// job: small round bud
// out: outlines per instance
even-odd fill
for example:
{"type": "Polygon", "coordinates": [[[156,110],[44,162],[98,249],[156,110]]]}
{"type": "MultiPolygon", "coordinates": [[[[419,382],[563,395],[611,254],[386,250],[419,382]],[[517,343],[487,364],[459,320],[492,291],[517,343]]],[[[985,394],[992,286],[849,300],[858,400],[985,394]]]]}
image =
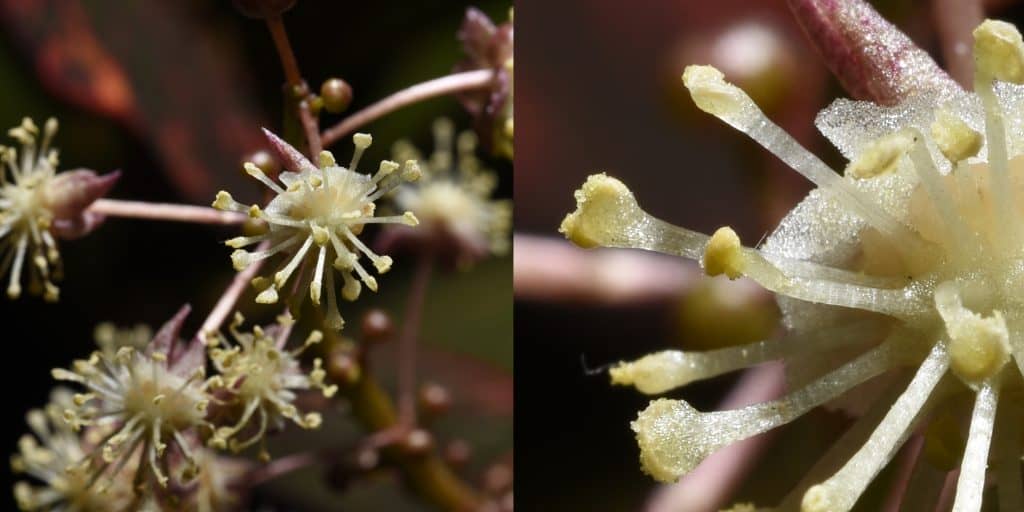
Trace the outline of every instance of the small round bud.
{"type": "Polygon", "coordinates": [[[433,435],[425,429],[414,429],[403,437],[399,444],[400,448],[406,453],[410,455],[424,455],[433,447],[434,443],[433,435]]]}
{"type": "Polygon", "coordinates": [[[356,383],[361,377],[361,369],[359,364],[353,354],[340,350],[336,350],[331,353],[326,368],[331,379],[343,385],[351,385],[356,383]]]}
{"type": "Polygon", "coordinates": [[[472,449],[470,445],[466,440],[461,439],[457,439],[447,443],[444,449],[443,455],[446,462],[452,466],[459,467],[466,465],[470,460],[472,453],[472,449]]]}
{"type": "Polygon", "coordinates": [[[380,343],[390,338],[393,332],[393,323],[391,317],[383,309],[372,309],[365,313],[362,319],[361,328],[363,337],[363,341],[371,343],[380,343]]]}
{"type": "Polygon", "coordinates": [[[292,8],[297,0],[231,0],[236,9],[246,16],[253,18],[263,18],[278,15],[292,8]]]}
{"type": "Polygon", "coordinates": [[[509,465],[501,463],[497,463],[488,468],[484,475],[483,487],[486,492],[493,495],[497,495],[507,490],[511,489],[513,481],[513,470],[509,465]]]}
{"type": "Polygon", "coordinates": [[[418,399],[420,410],[426,415],[435,417],[443,414],[451,408],[452,402],[452,398],[450,393],[447,388],[437,383],[430,382],[423,385],[419,390],[418,399]]]}
{"type": "Polygon", "coordinates": [[[331,78],[323,82],[320,93],[324,108],[329,112],[336,114],[345,111],[350,105],[353,98],[353,92],[351,86],[346,82],[339,78],[331,78]]]}
{"type": "Polygon", "coordinates": [[[277,160],[269,151],[261,149],[248,154],[244,158],[240,167],[243,172],[247,174],[246,168],[246,164],[250,163],[263,172],[266,176],[275,176],[281,171],[281,165],[277,160]]]}
{"type": "Polygon", "coordinates": [[[380,463],[380,455],[379,451],[373,448],[365,448],[360,450],[355,454],[354,459],[355,466],[362,471],[370,471],[378,467],[380,463]]]}

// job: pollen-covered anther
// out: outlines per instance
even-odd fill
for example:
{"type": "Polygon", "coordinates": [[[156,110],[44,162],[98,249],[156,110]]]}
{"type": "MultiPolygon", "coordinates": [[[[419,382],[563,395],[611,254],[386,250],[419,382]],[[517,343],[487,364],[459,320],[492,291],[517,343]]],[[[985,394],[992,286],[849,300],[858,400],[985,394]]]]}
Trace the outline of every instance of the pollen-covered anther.
{"type": "Polygon", "coordinates": [[[970,384],[976,385],[996,375],[1010,359],[1009,331],[1001,311],[993,311],[990,316],[982,316],[962,306],[957,283],[945,282],[937,286],[935,293],[936,308],[944,321],[949,340],[950,367],[961,379],[970,384]]]}
{"type": "Polygon", "coordinates": [[[700,65],[691,65],[686,67],[682,79],[685,85],[690,92],[695,104],[702,110],[718,117],[728,117],[754,105],[746,93],[736,86],[726,81],[722,72],[712,66],[700,65]]]}
{"type": "Polygon", "coordinates": [[[630,190],[619,180],[602,173],[589,176],[581,188],[574,193],[577,205],[576,210],[565,217],[558,230],[571,241],[582,248],[591,248],[604,245],[617,245],[611,242],[620,237],[626,227],[644,216],[630,190]]]}
{"type": "Polygon", "coordinates": [[[915,142],[913,135],[906,131],[898,131],[870,142],[846,168],[845,175],[860,179],[866,179],[889,173],[896,169],[901,158],[905,156],[915,142]]]}
{"type": "Polygon", "coordinates": [[[943,155],[951,162],[957,163],[977,155],[983,144],[984,140],[981,134],[973,129],[957,116],[945,109],[938,109],[935,114],[935,121],[931,124],[930,129],[932,139],[943,155]]]}
{"type": "Polygon", "coordinates": [[[976,70],[980,76],[1017,84],[1024,83],[1024,42],[1020,33],[1014,25],[1006,22],[989,19],[980,24],[974,31],[974,54],[976,70]]]}
{"type": "Polygon", "coordinates": [[[729,226],[718,228],[708,242],[703,255],[702,264],[705,271],[710,277],[724,274],[731,279],[736,279],[743,274],[746,263],[745,255],[739,237],[729,226]]]}

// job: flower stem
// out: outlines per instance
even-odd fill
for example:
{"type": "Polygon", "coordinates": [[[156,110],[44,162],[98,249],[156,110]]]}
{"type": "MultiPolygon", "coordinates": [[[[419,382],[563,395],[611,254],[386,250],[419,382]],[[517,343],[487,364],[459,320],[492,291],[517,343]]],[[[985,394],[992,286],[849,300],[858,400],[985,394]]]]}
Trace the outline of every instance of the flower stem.
{"type": "Polygon", "coordinates": [[[270,32],[282,65],[286,80],[290,86],[297,88],[302,87],[303,82],[296,58],[289,41],[282,19],[279,14],[266,18],[267,26],[270,32]]]}
{"type": "MultiPolygon", "coordinates": [[[[441,510],[477,510],[483,501],[478,492],[457,476],[434,448],[426,453],[409,453],[396,443],[382,447],[382,454],[399,467],[408,478],[412,487],[423,499],[441,510]]],[[[399,425],[399,418],[394,404],[387,393],[373,377],[366,365],[356,381],[342,387],[340,391],[350,402],[352,416],[370,432],[388,431],[399,425]]],[[[314,308],[315,322],[320,325],[326,339],[325,346],[336,346],[340,343],[337,332],[324,326],[324,316],[320,308],[314,308]]],[[[347,380],[345,376],[331,376],[342,382],[347,380]]]]}
{"type": "Polygon", "coordinates": [[[395,93],[359,111],[352,114],[334,126],[324,131],[321,135],[323,146],[329,146],[361,127],[381,117],[401,108],[433,97],[486,87],[490,85],[494,79],[494,70],[477,70],[448,75],[417,84],[395,93]]]}
{"type": "Polygon", "coordinates": [[[434,265],[433,251],[427,251],[420,256],[415,272],[407,300],[401,335],[398,341],[398,395],[399,423],[410,428],[414,427],[417,422],[416,411],[417,351],[419,334],[421,326],[426,293],[434,265]]]}
{"type": "Polygon", "coordinates": [[[310,157],[315,159],[323,147],[320,138],[318,117],[311,110],[309,101],[312,97],[307,85],[301,74],[296,57],[290,43],[282,18],[278,15],[266,18],[266,22],[279,56],[288,87],[285,95],[286,103],[295,106],[307,145],[310,157]]]}
{"type": "MultiPolygon", "coordinates": [[[[259,271],[265,260],[256,260],[243,270],[237,273],[200,328],[197,334],[198,339],[205,343],[207,334],[217,331],[231,312],[248,284],[259,271]]],[[[257,247],[257,251],[266,250],[270,245],[269,241],[264,241],[257,247]]]]}
{"type": "Polygon", "coordinates": [[[131,201],[108,199],[98,199],[90,206],[88,211],[108,216],[207,224],[231,225],[244,223],[248,218],[245,214],[234,212],[223,212],[210,207],[165,203],[153,203],[138,201],[131,201]]]}

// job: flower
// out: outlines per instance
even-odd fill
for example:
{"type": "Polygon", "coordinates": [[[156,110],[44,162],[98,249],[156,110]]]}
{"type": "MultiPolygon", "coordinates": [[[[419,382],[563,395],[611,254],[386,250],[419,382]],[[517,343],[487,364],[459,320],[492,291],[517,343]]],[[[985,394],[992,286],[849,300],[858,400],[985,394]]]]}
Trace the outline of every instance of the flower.
{"type": "Polygon", "coordinates": [[[11,458],[14,472],[27,474],[45,483],[44,487],[35,487],[24,481],[16,483],[13,491],[20,510],[64,510],[86,512],[94,512],[123,509],[130,502],[132,495],[130,480],[118,477],[103,485],[94,484],[89,473],[77,465],[94,449],[100,432],[93,431],[90,436],[80,436],[63,420],[63,411],[72,405],[72,393],[65,388],[55,388],[51,394],[50,403],[43,409],[31,409],[26,416],[28,424],[35,436],[25,435],[19,441],[19,454],[11,458]]]}
{"type": "Polygon", "coordinates": [[[413,159],[424,162],[423,177],[416,183],[396,188],[394,199],[399,208],[410,211],[423,223],[422,230],[430,236],[454,242],[461,259],[474,260],[488,253],[503,254],[509,249],[508,235],[511,225],[511,202],[506,200],[491,200],[490,196],[497,184],[497,176],[493,171],[483,168],[474,154],[477,142],[476,136],[470,131],[460,132],[456,138],[451,120],[441,118],[434,123],[434,153],[426,160],[409,141],[400,141],[393,147],[393,155],[397,160],[413,159]]]}
{"type": "Polygon", "coordinates": [[[881,395],[859,422],[874,429],[860,448],[841,442],[832,457],[850,456],[842,467],[795,499],[805,512],[849,510],[911,432],[925,425],[926,442],[941,446],[945,458],[964,449],[953,510],[980,510],[991,446],[995,480],[1010,510],[1022,509],[1016,405],[1024,362],[1024,311],[1020,305],[1023,227],[1019,198],[1024,192],[1021,128],[1024,124],[1024,43],[1013,25],[988,19],[975,30],[976,89],[971,93],[949,87],[925,90],[892,107],[840,99],[818,116],[818,126],[851,162],[839,176],[767,118],[742,90],[725,81],[719,70],[706,66],[689,66],[682,77],[697,106],[750,136],[818,186],[785,218],[760,249],[743,246],[735,232],[725,226],[710,236],[668,224],[644,212],[624,183],[603,174],[592,175],[576,194],[577,210],[566,217],[560,230],[577,245],[643,248],[699,260],[709,275],[746,276],[777,294],[787,331],[783,338],[700,353],[665,351],[612,367],[611,380],[652,394],[770,360],[784,359],[794,392],[777,400],[728,411],[700,412],[682,400],[656,399],[634,420],[643,469],[660,481],[672,481],[687,473],[717,449],[792,421],[818,405],[861,399],[844,393],[873,378],[899,391],[901,367],[916,368],[902,392],[881,395]],[[965,443],[940,426],[944,415],[968,415],[970,427],[965,443]]]}
{"type": "Polygon", "coordinates": [[[61,270],[60,256],[54,234],[67,237],[79,236],[96,227],[102,219],[85,211],[90,204],[107,193],[119,176],[117,172],[99,176],[88,170],[77,170],[57,175],[58,158],[56,149],[51,149],[50,144],[58,128],[57,119],[49,118],[43,127],[42,140],[38,139],[39,129],[31,119],[25,117],[19,126],[9,130],[7,134],[21,144],[20,154],[16,148],[0,146],[0,159],[7,169],[0,171],[0,274],[10,271],[7,294],[12,299],[20,297],[22,290],[22,275],[27,265],[30,293],[41,294],[46,301],[57,301],[60,291],[53,281],[59,278],[61,270]]]}
{"type": "Polygon", "coordinates": [[[71,370],[59,368],[52,370],[54,379],[78,383],[87,391],[73,396],[73,404],[64,410],[64,419],[76,430],[86,427],[101,428],[110,432],[96,445],[101,451],[101,462],[88,458],[81,460],[81,469],[93,471],[93,478],[97,478],[113,464],[112,474],[117,475],[141,446],[141,461],[160,486],[167,487],[169,478],[162,469],[167,463],[167,447],[170,442],[188,465],[183,474],[191,474],[195,464],[190,448],[190,439],[197,437],[201,428],[213,429],[206,420],[206,410],[210,400],[202,356],[202,346],[197,342],[186,348],[177,341],[178,332],[190,309],[186,306],[161,328],[144,351],[122,346],[113,354],[96,351],[88,359],[75,361],[71,370]]]}
{"type": "MultiPolygon", "coordinates": [[[[322,421],[320,414],[314,412],[300,416],[294,403],[297,391],[319,388],[327,398],[336,394],[337,386],[324,384],[326,373],[319,358],[314,359],[313,370],[307,374],[301,370],[298,357],[305,349],[323,339],[321,331],[312,331],[302,346],[290,351],[284,350],[293,320],[283,316],[280,324],[265,330],[256,325],[251,332],[238,331],[245,319],[237,312],[229,329],[236,343],[232,344],[220,333],[211,338],[210,358],[218,371],[217,389],[224,391],[226,396],[217,398],[242,411],[235,425],[219,428],[210,440],[212,446],[220,448],[228,447],[237,452],[263,439],[268,425],[281,427],[286,419],[305,429],[318,428],[322,421]],[[253,421],[257,412],[260,416],[257,431],[248,440],[238,441],[233,438],[253,421]]],[[[270,458],[263,447],[260,458],[270,458]]]]}
{"type": "Polygon", "coordinates": [[[509,22],[496,26],[488,16],[478,9],[469,7],[457,35],[467,56],[454,67],[456,72],[484,69],[492,69],[495,73],[494,86],[478,91],[461,92],[458,97],[466,110],[476,119],[475,128],[484,143],[484,149],[512,159],[514,152],[513,123],[513,77],[513,10],[509,8],[509,22]]]}
{"type": "Polygon", "coordinates": [[[254,164],[245,163],[246,172],[277,195],[262,209],[258,206],[239,203],[226,191],[219,191],[213,205],[216,209],[248,213],[253,218],[265,221],[270,227],[260,235],[236,237],[225,244],[237,249],[231,256],[235,269],[241,271],[254,262],[282,253],[289,255],[286,263],[274,274],[273,279],[261,278],[254,280],[254,285],[263,290],[256,298],[257,303],[272,304],[278,301],[279,293],[298,270],[290,294],[294,294],[308,285],[310,298],[314,304],[320,305],[322,291],[326,286],[327,304],[326,324],[333,329],[342,329],[343,321],[336,304],[333,272],[324,269],[328,257],[343,279],[342,297],[351,301],[359,296],[361,288],[353,273],[371,290],[377,291],[377,282],[359,261],[364,254],[381,274],[387,272],[393,263],[391,257],[374,254],[358,237],[366,224],[402,224],[412,227],[419,222],[410,211],[402,215],[375,217],[375,201],[404,181],[415,181],[421,175],[416,161],[408,161],[402,166],[392,161],[383,160],[373,178],[356,172],[357,165],[373,138],[367,134],[356,134],[353,139],[356,149],[348,168],[338,165],[329,150],[319,153],[319,169],[292,147],[268,131],[263,131],[291,172],[282,172],[278,178],[283,187],[275,182],[254,164]],[[270,245],[250,253],[240,248],[263,242],[270,245]]]}

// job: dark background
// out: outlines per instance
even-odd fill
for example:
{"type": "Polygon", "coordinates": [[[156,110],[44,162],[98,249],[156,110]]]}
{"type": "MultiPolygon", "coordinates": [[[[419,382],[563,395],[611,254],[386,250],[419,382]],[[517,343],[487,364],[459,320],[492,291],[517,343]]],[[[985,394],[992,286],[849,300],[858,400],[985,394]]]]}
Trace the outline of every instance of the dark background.
{"type": "MultiPolygon", "coordinates": [[[[243,200],[263,191],[240,171],[243,153],[259,146],[258,127],[280,128],[282,71],[264,23],[238,15],[229,2],[100,0],[21,2],[0,2],[0,19],[5,29],[0,41],[0,124],[5,130],[31,115],[39,124],[52,114],[62,122],[55,144],[61,151],[61,168],[86,167],[103,172],[119,167],[125,174],[111,195],[116,198],[209,205],[217,189],[226,186],[243,200]],[[56,54],[72,54],[91,65],[85,71],[72,65],[63,71],[62,80],[92,83],[96,88],[63,86],[46,68],[56,54]],[[59,44],[77,37],[95,41],[121,72],[80,44],[59,44]],[[82,100],[83,91],[95,91],[94,97],[82,100]]],[[[0,301],[6,368],[3,379],[7,424],[4,445],[13,454],[18,436],[25,432],[24,412],[45,403],[51,387],[50,368],[64,367],[93,350],[92,327],[105,320],[127,327],[141,322],[157,327],[186,302],[194,307],[184,332],[192,334],[233,276],[228,249],[219,242],[235,235],[231,229],[111,218],[102,228],[84,239],[60,243],[66,271],[59,304],[46,304],[34,297],[0,301]]],[[[313,88],[331,76],[343,76],[356,90],[350,113],[404,87],[448,73],[463,54],[455,36],[468,2],[334,2],[302,0],[284,17],[300,67],[313,88]]],[[[440,275],[433,283],[424,321],[424,337],[431,348],[460,359],[499,382],[509,382],[512,367],[510,256],[486,261],[471,272],[440,275]]],[[[511,451],[511,403],[467,405],[469,391],[454,389],[455,413],[439,430],[471,439],[477,451],[463,476],[476,483],[484,466],[511,451]]],[[[354,491],[343,501],[323,488],[318,468],[261,494],[263,500],[285,495],[286,510],[335,510],[339,507],[415,510],[419,508],[387,478],[354,491]]],[[[450,116],[461,127],[469,126],[469,118],[454,99],[445,96],[400,111],[361,129],[373,133],[375,142],[363,160],[373,164],[388,157],[391,141],[408,136],[423,150],[431,149],[430,123],[436,116],[450,116]]],[[[400,313],[411,266],[396,255],[394,271],[379,279],[382,291],[341,307],[353,331],[363,310],[376,305],[400,313]]],[[[340,418],[334,425],[328,416],[324,431],[307,437],[324,442],[323,433],[356,440],[357,430],[340,418]]],[[[499,197],[511,197],[511,162],[492,159],[486,162],[500,172],[499,197]]],[[[277,311],[254,304],[248,295],[240,303],[251,320],[270,321],[277,311]]],[[[499,23],[507,20],[507,3],[487,1],[477,5],[499,23]]],[[[13,509],[10,468],[3,464],[3,510],[13,509]]],[[[349,137],[332,147],[341,162],[351,157],[351,143],[349,137]]],[[[444,381],[452,366],[433,366],[420,373],[444,381]]],[[[326,115],[324,128],[342,118],[326,115]]]]}

